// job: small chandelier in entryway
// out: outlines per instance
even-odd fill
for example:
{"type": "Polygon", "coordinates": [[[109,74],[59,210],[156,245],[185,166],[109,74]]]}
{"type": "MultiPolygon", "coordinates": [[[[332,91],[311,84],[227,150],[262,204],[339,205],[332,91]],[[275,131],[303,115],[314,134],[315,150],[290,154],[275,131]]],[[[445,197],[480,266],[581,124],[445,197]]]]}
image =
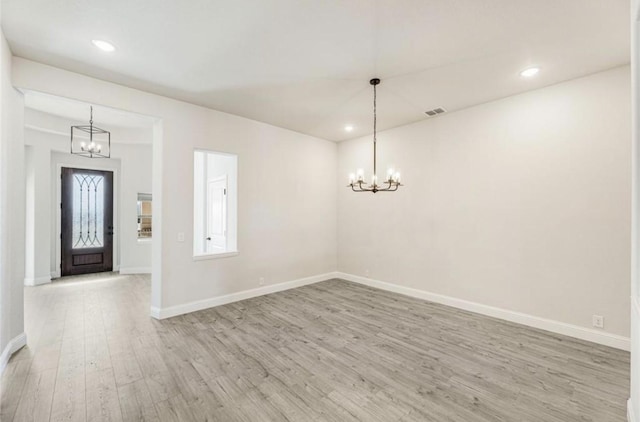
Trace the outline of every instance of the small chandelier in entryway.
{"type": "Polygon", "coordinates": [[[110,158],[110,132],[97,127],[93,126],[93,108],[91,105],[90,110],[90,118],[89,125],[83,125],[71,126],[71,154],[75,154],[91,158],[110,158]],[[78,132],[88,133],[88,137],[78,132]]]}
{"type": "Polygon", "coordinates": [[[349,179],[349,186],[355,192],[371,192],[375,194],[377,192],[392,192],[397,190],[402,185],[400,182],[400,173],[390,169],[387,173],[385,180],[380,184],[378,184],[377,171],[377,154],[376,156],[377,133],[376,86],[380,84],[380,79],[375,78],[370,80],[374,92],[373,99],[373,149],[373,172],[371,184],[367,186],[364,181],[364,171],[360,168],[356,174],[350,174],[349,179]]]}

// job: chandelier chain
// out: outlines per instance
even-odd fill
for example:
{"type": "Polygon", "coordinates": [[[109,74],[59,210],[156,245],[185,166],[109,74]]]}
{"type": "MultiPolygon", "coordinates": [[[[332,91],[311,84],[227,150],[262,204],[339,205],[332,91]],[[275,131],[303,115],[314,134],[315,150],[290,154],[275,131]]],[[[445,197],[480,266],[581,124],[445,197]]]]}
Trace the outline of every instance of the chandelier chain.
{"type": "Polygon", "coordinates": [[[374,165],[373,174],[375,178],[377,174],[377,159],[376,161],[377,155],[377,92],[376,87],[377,89],[377,84],[373,84],[374,96],[373,100],[374,122],[374,132],[373,136],[374,148],[374,165]]]}

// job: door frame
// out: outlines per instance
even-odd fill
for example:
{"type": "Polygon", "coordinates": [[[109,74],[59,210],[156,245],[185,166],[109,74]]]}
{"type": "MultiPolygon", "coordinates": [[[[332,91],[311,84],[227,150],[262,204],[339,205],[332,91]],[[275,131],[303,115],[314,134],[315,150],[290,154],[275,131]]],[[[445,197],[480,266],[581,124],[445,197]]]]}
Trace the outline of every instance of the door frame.
{"type": "MultiPolygon", "coordinates": [[[[65,272],[64,276],[109,272],[113,271],[113,256],[114,252],[113,237],[114,224],[113,219],[113,171],[90,170],[67,167],[63,167],[63,176],[61,180],[61,188],[63,195],[61,206],[63,217],[61,221],[63,229],[61,251],[62,261],[61,272],[65,272]],[[87,172],[90,176],[99,177],[103,180],[102,187],[104,194],[102,231],[104,235],[102,246],[93,246],[77,249],[73,243],[75,190],[77,175],[81,175],[87,172]],[[101,263],[80,264],[75,266],[75,257],[101,255],[101,263]]],[[[91,188],[91,181],[87,185],[87,196],[91,188]]],[[[99,182],[94,188],[97,194],[99,182]]],[[[79,186],[83,190],[84,180],[79,186]]],[[[88,234],[91,224],[87,223],[88,234]]],[[[93,202],[94,210],[98,202],[93,202]]],[[[86,202],[90,202],[89,196],[86,202]]],[[[96,232],[98,228],[96,220],[96,232]]]]}
{"type": "MultiPolygon", "coordinates": [[[[118,159],[118,164],[106,161],[86,164],[81,164],[64,160],[66,161],[56,162],[56,173],[55,177],[56,189],[56,199],[55,203],[56,215],[56,247],[54,252],[55,256],[55,270],[52,274],[52,278],[57,278],[61,277],[61,269],[62,247],[61,235],[62,231],[62,214],[60,204],[62,200],[62,167],[88,170],[109,171],[113,172],[113,224],[114,228],[113,233],[113,272],[119,271],[120,263],[120,184],[119,166],[120,162],[118,159]]],[[[99,159],[93,159],[94,161],[99,159]]]]}

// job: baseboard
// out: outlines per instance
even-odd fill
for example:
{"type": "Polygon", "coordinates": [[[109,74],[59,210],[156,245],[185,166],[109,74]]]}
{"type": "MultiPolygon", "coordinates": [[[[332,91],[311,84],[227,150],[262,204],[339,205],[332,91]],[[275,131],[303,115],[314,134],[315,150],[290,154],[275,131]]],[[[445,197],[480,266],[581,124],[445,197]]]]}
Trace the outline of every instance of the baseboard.
{"type": "MultiPolygon", "coordinates": [[[[640,322],[640,298],[637,296],[631,295],[632,311],[632,322],[631,326],[634,327],[640,322]]],[[[628,422],[640,422],[639,415],[634,409],[634,401],[640,403],[639,397],[632,397],[627,402],[627,416],[628,422]]],[[[636,382],[634,374],[638,371],[634,366],[635,361],[632,355],[632,383],[636,382]]],[[[631,391],[636,391],[635,385],[631,385],[631,391]]],[[[632,337],[640,334],[632,331],[632,337]]],[[[634,344],[638,344],[638,340],[633,337],[634,344]]],[[[632,353],[640,353],[640,351],[635,351],[632,353]]]]}
{"type": "Polygon", "coordinates": [[[120,267],[119,273],[123,275],[134,274],[151,274],[151,267],[134,267],[124,268],[120,267]]]}
{"type": "Polygon", "coordinates": [[[12,355],[27,344],[27,340],[26,333],[22,333],[11,340],[9,342],[5,348],[0,356],[0,377],[4,371],[9,360],[12,355]]]}
{"type": "Polygon", "coordinates": [[[518,312],[503,309],[465,300],[390,283],[345,273],[338,272],[337,278],[343,279],[376,288],[417,298],[457,308],[497,318],[572,337],[611,347],[628,351],[630,350],[630,338],[561,322],[518,312]]]}
{"type": "MultiPolygon", "coordinates": [[[[150,311],[150,316],[156,319],[162,319],[161,316],[161,310],[160,308],[151,306],[150,311]]],[[[169,317],[165,317],[163,318],[167,318],[169,317]]]]}
{"type": "Polygon", "coordinates": [[[163,308],[151,307],[150,314],[153,318],[159,319],[163,319],[198,311],[263,295],[274,293],[328,280],[334,278],[338,278],[338,273],[332,272],[314,276],[308,277],[252,289],[230,294],[174,306],[163,308]]]}
{"type": "Polygon", "coordinates": [[[24,285],[27,286],[37,286],[39,285],[51,283],[52,278],[50,277],[52,276],[42,276],[44,277],[39,277],[31,278],[29,277],[24,279],[24,285]]]}

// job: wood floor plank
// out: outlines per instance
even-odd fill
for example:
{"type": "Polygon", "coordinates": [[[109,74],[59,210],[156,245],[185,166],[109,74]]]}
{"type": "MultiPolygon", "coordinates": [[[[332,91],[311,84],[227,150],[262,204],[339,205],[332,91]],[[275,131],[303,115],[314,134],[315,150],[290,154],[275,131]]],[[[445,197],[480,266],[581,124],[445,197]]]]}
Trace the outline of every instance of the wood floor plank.
{"type": "Polygon", "coordinates": [[[101,334],[90,335],[85,338],[85,364],[87,373],[98,371],[106,369],[112,368],[112,364],[107,341],[107,340],[103,330],[101,334]]]}
{"type": "Polygon", "coordinates": [[[120,386],[142,379],[143,375],[137,360],[133,351],[130,351],[113,355],[111,359],[111,364],[114,372],[117,385],[120,386]]]}
{"type": "Polygon", "coordinates": [[[27,381],[29,371],[32,360],[14,360],[12,359],[5,369],[0,385],[0,420],[12,420],[18,407],[20,401],[27,381]]]}
{"type": "Polygon", "coordinates": [[[59,363],[62,343],[61,341],[54,343],[49,343],[39,346],[35,352],[31,366],[30,372],[34,373],[52,369],[56,369],[59,363]]]}
{"type": "Polygon", "coordinates": [[[143,421],[152,422],[160,420],[157,413],[146,383],[143,379],[118,387],[118,393],[123,419],[124,422],[143,421]]]}
{"type": "Polygon", "coordinates": [[[76,364],[69,364],[58,367],[54,391],[51,415],[51,421],[82,421],[86,420],[86,392],[84,359],[76,364]]]}
{"type": "Polygon", "coordinates": [[[36,422],[49,420],[51,413],[51,408],[57,372],[56,368],[43,370],[39,372],[30,372],[27,378],[14,419],[16,421],[31,421],[36,422]]]}
{"type": "Polygon", "coordinates": [[[87,372],[86,378],[87,404],[87,420],[94,421],[122,421],[122,415],[120,407],[119,398],[113,369],[108,368],[87,372]]]}
{"type": "Polygon", "coordinates": [[[156,403],[156,408],[161,421],[182,422],[187,422],[196,421],[196,419],[192,413],[187,402],[181,394],[170,398],[160,402],[156,403]]]}

